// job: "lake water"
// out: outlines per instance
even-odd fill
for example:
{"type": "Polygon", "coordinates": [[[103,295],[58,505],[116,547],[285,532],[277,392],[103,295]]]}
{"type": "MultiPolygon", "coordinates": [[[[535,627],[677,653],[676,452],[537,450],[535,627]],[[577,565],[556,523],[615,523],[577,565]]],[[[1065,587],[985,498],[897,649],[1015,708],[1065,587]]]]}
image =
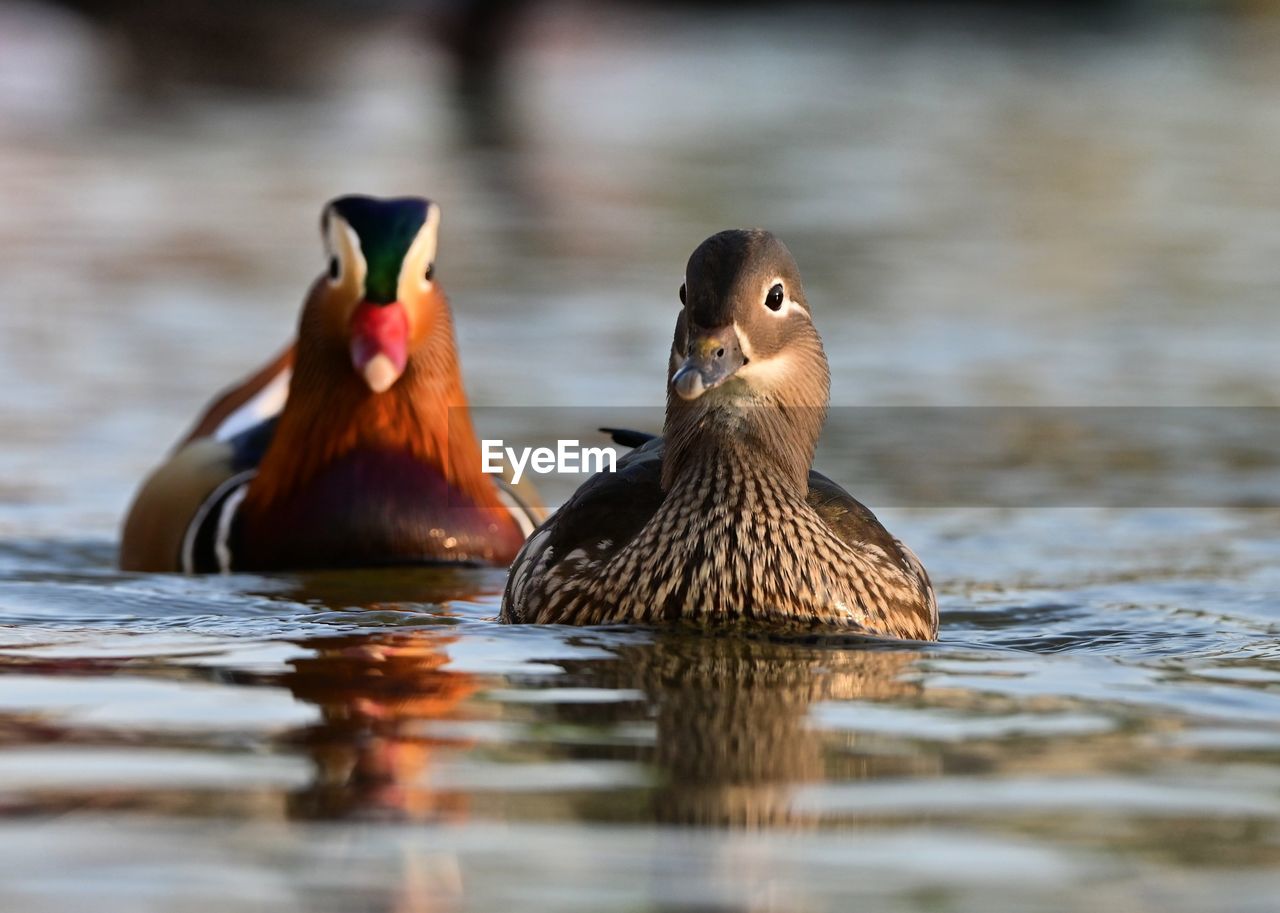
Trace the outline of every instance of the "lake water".
{"type": "MultiPolygon", "coordinates": [[[[151,98],[113,88],[113,45],[62,13],[0,5],[0,865],[0,910],[44,911],[825,910],[1274,910],[1280,878],[1280,511],[1202,497],[1195,472],[1135,505],[1090,479],[1061,496],[1074,466],[1048,460],[1050,483],[1003,502],[991,480],[978,499],[920,495],[874,505],[931,569],[942,603],[941,642],[926,646],[496,625],[502,572],[433,570],[193,578],[115,572],[116,526],[135,485],[216,389],[268,357],[289,335],[304,288],[322,265],[315,223],[323,200],[342,192],[428,193],[444,206],[439,278],[453,297],[468,389],[482,413],[586,438],[598,412],[658,406],[683,261],[696,242],[724,226],[766,224],[796,253],[832,363],[835,416],[884,406],[1261,407],[1280,405],[1280,169],[1280,32],[1273,21],[1166,20],[1032,29],[759,13],[731,20],[552,8],[532,16],[505,94],[477,107],[451,93],[446,65],[394,23],[353,30],[309,90],[264,96],[191,88],[151,98]]],[[[851,418],[822,450],[821,469],[851,485],[868,477],[851,418]]],[[[1256,465],[1208,437],[1181,449],[1250,473],[1256,465]]]]}

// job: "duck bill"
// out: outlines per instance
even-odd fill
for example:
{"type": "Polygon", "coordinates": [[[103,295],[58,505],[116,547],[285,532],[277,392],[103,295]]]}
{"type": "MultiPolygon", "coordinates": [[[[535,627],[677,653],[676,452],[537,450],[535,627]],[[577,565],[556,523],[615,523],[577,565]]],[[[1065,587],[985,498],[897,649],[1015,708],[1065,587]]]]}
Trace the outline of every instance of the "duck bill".
{"type": "Polygon", "coordinates": [[[362,301],[353,312],[350,323],[350,350],[353,367],[373,393],[382,393],[389,389],[402,375],[407,364],[408,324],[406,310],[400,302],[381,303],[362,301]]]}
{"type": "Polygon", "coordinates": [[[684,400],[695,400],[706,392],[719,386],[732,377],[745,362],[737,335],[732,325],[711,330],[695,330],[690,333],[687,358],[672,375],[671,384],[676,393],[684,400]]]}

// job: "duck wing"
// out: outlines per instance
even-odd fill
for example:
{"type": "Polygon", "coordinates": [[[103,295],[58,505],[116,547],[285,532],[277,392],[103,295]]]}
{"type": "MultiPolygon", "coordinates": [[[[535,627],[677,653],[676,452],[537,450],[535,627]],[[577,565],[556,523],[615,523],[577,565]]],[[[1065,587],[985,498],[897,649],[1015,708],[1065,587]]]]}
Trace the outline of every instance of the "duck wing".
{"type": "Polygon", "coordinates": [[[659,436],[651,433],[630,429],[603,427],[598,429],[603,433],[608,434],[614,443],[631,448],[637,448],[650,441],[658,438],[659,436]]]}
{"type": "Polygon", "coordinates": [[[529,619],[524,608],[532,602],[541,602],[532,593],[562,562],[583,559],[605,562],[633,539],[658,509],[664,498],[661,482],[663,440],[650,436],[642,445],[619,458],[615,472],[599,472],[578,489],[526,542],[512,565],[504,594],[501,620],[518,624],[529,619]]]}
{"type": "Polygon", "coordinates": [[[212,556],[217,529],[200,534],[201,528],[220,519],[223,505],[251,479],[274,433],[275,421],[287,399],[294,358],[293,344],[248,378],[220,394],[206,408],[166,461],[146,478],[132,502],[123,527],[119,563],[123,570],[152,572],[218,570],[200,555],[212,556]]]}
{"type": "Polygon", "coordinates": [[[206,408],[177,446],[175,452],[195,440],[206,437],[225,440],[280,414],[287,399],[297,344],[292,342],[287,348],[249,377],[221,392],[206,408]]]}
{"type": "Polygon", "coordinates": [[[838,484],[815,470],[810,470],[807,502],[841,541],[858,550],[877,549],[914,581],[919,599],[908,602],[903,601],[891,610],[896,614],[916,616],[921,628],[930,631],[930,637],[936,637],[938,625],[938,612],[936,596],[926,570],[914,552],[885,529],[871,510],[854,498],[838,484]]]}

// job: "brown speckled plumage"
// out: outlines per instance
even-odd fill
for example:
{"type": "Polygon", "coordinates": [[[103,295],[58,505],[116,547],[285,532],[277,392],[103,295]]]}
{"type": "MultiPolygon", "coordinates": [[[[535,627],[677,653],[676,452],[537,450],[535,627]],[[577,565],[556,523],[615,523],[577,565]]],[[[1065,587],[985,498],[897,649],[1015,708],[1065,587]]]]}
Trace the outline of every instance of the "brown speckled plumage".
{"type": "Polygon", "coordinates": [[[691,257],[686,277],[686,304],[677,326],[669,374],[665,439],[652,441],[621,459],[616,473],[595,476],[529,539],[513,567],[504,599],[502,619],[512,622],[588,624],[684,621],[703,624],[754,621],[772,625],[838,627],[886,636],[932,640],[937,630],[936,601],[926,573],[914,555],[883,528],[869,510],[810,467],[829,397],[827,365],[790,253],[771,234],[758,232],[724,232],[705,241],[691,257]]]}

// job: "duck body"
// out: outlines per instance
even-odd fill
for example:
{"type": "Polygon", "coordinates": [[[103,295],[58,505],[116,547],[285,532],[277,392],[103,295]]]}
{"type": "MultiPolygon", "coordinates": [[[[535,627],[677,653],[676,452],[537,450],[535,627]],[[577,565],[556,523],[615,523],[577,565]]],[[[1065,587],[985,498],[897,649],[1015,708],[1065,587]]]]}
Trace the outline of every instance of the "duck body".
{"type": "MultiPolygon", "coordinates": [[[[418,459],[408,451],[357,450],[328,462],[309,483],[265,510],[249,512],[251,485],[244,486],[246,497],[232,524],[228,551],[243,556],[233,565],[240,570],[360,567],[413,563],[508,564],[524,540],[524,530],[501,514],[494,514],[453,487],[442,470],[418,459]]],[[[205,560],[200,570],[220,570],[205,560]]],[[[206,548],[196,554],[210,556],[206,548]]]]}
{"type": "Polygon", "coordinates": [[[773,627],[836,628],[880,636],[928,640],[937,636],[937,603],[928,575],[915,555],[881,525],[872,512],[810,465],[827,406],[827,368],[789,252],[765,232],[725,232],[710,239],[691,257],[686,279],[688,301],[678,323],[668,375],[668,409],[664,438],[650,440],[620,459],[615,472],[595,475],[529,538],[513,566],[505,593],[502,620],[512,622],[585,624],[687,622],[696,624],[759,623],[773,627]],[[776,285],[783,285],[788,315],[766,303],[776,285]],[[765,298],[766,315],[752,314],[765,298]]]}
{"type": "Polygon", "coordinates": [[[753,471],[749,452],[707,474],[690,476],[669,492],[661,484],[665,441],[655,438],[619,459],[616,473],[597,473],[530,538],[512,570],[505,596],[503,621],[518,623],[604,624],[688,621],[698,625],[743,621],[785,626],[848,628],[876,635],[928,640],[937,636],[937,606],[927,573],[913,552],[887,531],[872,512],[826,476],[811,469],[804,497],[798,497],[765,473],[753,471]]]}
{"type": "Polygon", "coordinates": [[[500,478],[484,474],[462,386],[450,310],[433,277],[438,209],[426,200],[347,197],[329,203],[322,223],[330,256],[328,273],[316,281],[303,309],[296,342],[270,364],[214,401],[165,463],[144,482],[126,518],[119,561],[125,570],[198,572],[370,566],[411,563],[508,564],[542,513],[529,489],[517,491],[500,478]]]}

